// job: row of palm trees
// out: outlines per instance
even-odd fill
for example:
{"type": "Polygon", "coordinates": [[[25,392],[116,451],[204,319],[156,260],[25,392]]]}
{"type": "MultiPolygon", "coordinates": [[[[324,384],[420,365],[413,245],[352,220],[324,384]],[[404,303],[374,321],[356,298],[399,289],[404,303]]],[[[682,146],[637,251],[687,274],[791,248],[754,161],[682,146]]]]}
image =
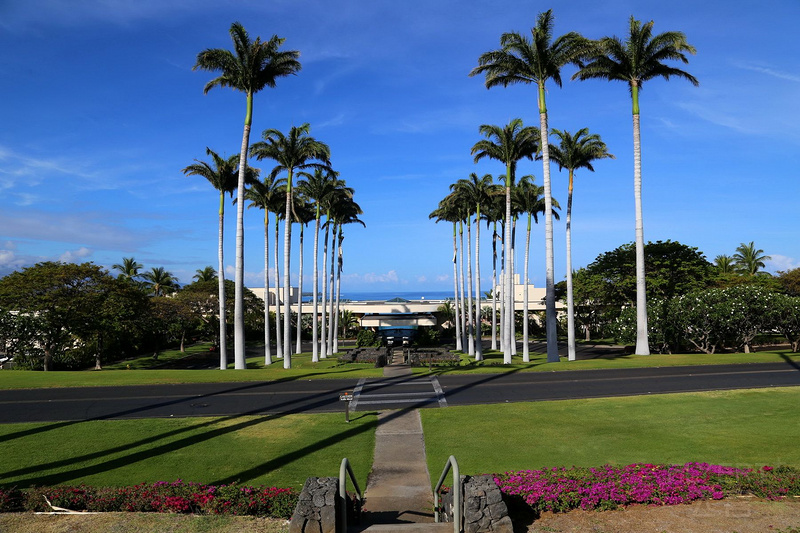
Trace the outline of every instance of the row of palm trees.
{"type": "MultiPolygon", "coordinates": [[[[492,349],[497,350],[496,328],[497,302],[497,223],[501,224],[503,244],[510,234],[510,254],[502,253],[500,278],[503,282],[502,294],[506,303],[509,290],[505,280],[514,278],[515,228],[520,215],[527,214],[523,277],[523,361],[529,362],[528,329],[528,267],[531,226],[547,210],[544,188],[535,184],[533,176],[527,175],[516,181],[516,165],[520,159],[542,158],[539,132],[536,128],[525,127],[520,119],[514,119],[507,126],[481,125],[480,132],[487,136],[471,148],[476,162],[484,158],[496,159],[506,165],[506,175],[499,177],[501,183],[494,183],[490,173],[480,177],[474,173],[450,186],[451,192],[429,216],[438,220],[454,223],[454,276],[457,349],[466,346],[468,354],[482,360],[482,347],[480,335],[480,222],[493,225],[492,321],[492,349]],[[472,304],[472,273],[471,230],[474,215],[475,225],[475,290],[476,306],[472,304]],[[467,251],[468,264],[466,276],[456,263],[459,257],[463,258],[463,225],[467,228],[467,251]],[[456,239],[457,232],[462,237],[461,254],[456,239]],[[469,289],[465,300],[463,287],[466,278],[469,289]],[[505,194],[511,200],[506,203],[505,194]]],[[[582,168],[593,171],[592,163],[597,159],[613,158],[599,135],[590,133],[585,127],[575,134],[555,129],[551,133],[560,140],[560,144],[549,147],[552,159],[569,174],[567,213],[567,272],[571,271],[571,220],[574,172],[582,168]]],[[[515,353],[513,326],[514,307],[511,294],[511,307],[501,305],[501,347],[506,364],[515,353]]],[[[570,357],[574,359],[575,349],[571,277],[568,275],[568,300],[570,357]]],[[[560,208],[558,202],[551,197],[550,206],[560,208]]]]}
{"type": "MultiPolygon", "coordinates": [[[[335,323],[326,321],[326,316],[337,316],[342,258],[343,225],[356,222],[363,224],[357,217],[363,212],[353,198],[353,191],[330,166],[328,146],[309,136],[310,125],[290,128],[288,136],[273,128],[263,133],[264,141],[252,145],[249,155],[261,160],[270,159],[277,163],[270,173],[260,179],[260,169],[247,167],[245,196],[249,206],[264,210],[265,364],[273,364],[272,342],[270,330],[270,278],[270,233],[274,233],[274,287],[280,288],[279,243],[280,222],[284,222],[284,293],[276,292],[284,304],[282,319],[280,309],[275,310],[276,329],[275,358],[284,359],[284,366],[290,369],[292,351],[290,347],[289,295],[286,288],[290,286],[288,277],[291,231],[292,224],[299,224],[299,283],[298,324],[302,317],[304,228],[314,220],[313,358],[315,362],[338,350],[335,323]],[[320,328],[319,295],[319,235],[324,228],[322,315],[320,328]],[[331,258],[330,276],[325,276],[329,254],[331,258]],[[333,235],[330,255],[328,249],[329,235],[333,235]],[[270,222],[270,214],[274,214],[274,226],[270,222]],[[328,301],[331,305],[329,314],[325,306],[328,301]],[[296,185],[292,183],[295,176],[300,178],[296,185]]],[[[238,155],[225,159],[212,150],[206,149],[213,162],[199,161],[182,169],[184,174],[204,177],[220,194],[218,245],[219,272],[220,332],[225,330],[225,299],[223,255],[225,193],[232,194],[237,180],[238,155]]],[[[220,369],[227,366],[225,347],[220,345],[220,369]]],[[[294,353],[301,353],[301,335],[298,327],[294,353]]]]}
{"type": "MultiPolygon", "coordinates": [[[[272,364],[269,319],[269,213],[275,213],[275,288],[279,289],[278,246],[279,220],[284,222],[283,249],[283,329],[280,325],[280,310],[276,310],[276,357],[284,359],[284,368],[291,368],[290,309],[291,234],[293,223],[300,223],[300,273],[298,325],[302,317],[302,263],[303,229],[311,220],[315,220],[313,311],[313,361],[338,351],[335,318],[338,314],[338,298],[343,257],[343,224],[362,223],[357,217],[363,212],[352,199],[353,192],[331,167],[329,146],[311,137],[309,124],[291,128],[287,135],[276,129],[264,130],[262,140],[250,146],[254,95],[266,87],[275,87],[278,78],[296,74],[301,68],[298,51],[280,49],[285,40],[274,35],[269,41],[252,40],[241,24],[236,22],[229,28],[234,50],[208,49],[198,53],[195,68],[220,74],[205,85],[204,93],[216,87],[229,87],[246,94],[246,109],[240,154],[225,160],[207,148],[214,164],[199,162],[184,169],[184,174],[204,176],[220,193],[219,259],[220,329],[224,331],[223,227],[224,195],[236,191],[235,203],[237,207],[234,313],[234,365],[236,369],[245,369],[243,297],[243,222],[245,201],[250,200],[250,206],[265,210],[265,364],[272,364]],[[323,226],[325,230],[324,246],[322,311],[318,310],[318,238],[323,226]],[[247,157],[272,160],[276,166],[261,180],[257,180],[260,172],[247,166],[247,157]],[[331,275],[326,278],[329,235],[331,239],[331,275]],[[326,297],[329,293],[330,318],[326,326],[326,297]],[[295,185],[295,177],[303,179],[295,185]]],[[[227,358],[223,344],[220,351],[220,369],[227,368],[227,358]]],[[[300,352],[300,330],[298,326],[296,352],[300,352]]]]}
{"type": "MultiPolygon", "coordinates": [[[[561,69],[569,63],[579,68],[572,78],[581,80],[598,79],[623,82],[628,85],[632,100],[634,159],[635,232],[637,287],[637,354],[649,355],[644,272],[644,243],[641,198],[641,158],[639,92],[644,82],[656,78],[683,78],[698,86],[698,81],[685,71],[668,65],[665,61],[689,62],[686,54],[695,54],[682,32],[669,32],[653,35],[653,21],[643,23],[631,16],[628,33],[624,40],[615,36],[592,40],[572,32],[554,38],[552,9],[538,15],[536,26],[532,28],[530,39],[516,32],[502,33],[499,48],[482,54],[469,76],[484,75],[486,88],[522,83],[537,85],[539,120],[539,157],[543,163],[543,189],[545,205],[547,361],[558,361],[554,284],[554,269],[550,165],[551,153],[548,137],[548,115],[545,98],[547,81],[551,81],[561,87],[561,69]]],[[[512,167],[507,162],[506,185],[506,221],[511,219],[512,167]]],[[[506,308],[512,310],[511,277],[505,276],[506,308]]],[[[506,224],[505,253],[510,256],[510,224],[506,224]]],[[[510,362],[511,344],[506,343],[503,358],[510,362]]],[[[504,335],[510,340],[510,324],[506,324],[504,335]]],[[[573,276],[570,269],[566,278],[573,276]]]]}

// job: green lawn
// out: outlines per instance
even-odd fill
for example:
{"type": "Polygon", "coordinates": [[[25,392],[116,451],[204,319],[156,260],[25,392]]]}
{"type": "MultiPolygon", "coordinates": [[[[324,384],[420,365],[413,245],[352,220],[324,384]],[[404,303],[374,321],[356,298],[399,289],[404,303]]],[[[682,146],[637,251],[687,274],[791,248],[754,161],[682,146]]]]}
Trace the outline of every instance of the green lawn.
{"type": "MultiPolygon", "coordinates": [[[[169,369],[157,367],[165,362],[174,361],[189,354],[206,354],[208,345],[198,345],[187,348],[187,354],[182,354],[177,350],[163,351],[155,362],[150,355],[107,366],[104,370],[43,372],[23,371],[0,371],[0,389],[93,386],[110,386],[183,383],[270,381],[285,379],[310,379],[380,377],[384,372],[370,364],[339,364],[336,358],[329,358],[316,363],[311,363],[311,353],[292,355],[292,369],[283,369],[283,360],[277,360],[270,366],[264,368],[262,347],[248,346],[247,371],[234,371],[232,362],[227,370],[169,369]]],[[[541,371],[557,371],[697,365],[770,362],[788,362],[800,365],[800,354],[784,350],[776,350],[752,353],[698,354],[656,354],[648,356],[626,355],[611,356],[570,362],[563,358],[559,363],[547,363],[545,354],[531,352],[531,363],[523,363],[520,355],[513,358],[511,365],[502,365],[502,352],[487,350],[484,361],[476,363],[463,354],[461,366],[433,367],[433,374],[460,374],[541,371]]],[[[428,367],[413,368],[415,374],[429,374],[428,367]]]]}
{"type": "MultiPolygon", "coordinates": [[[[461,367],[448,366],[434,367],[432,371],[436,375],[447,374],[458,374],[541,371],[548,371],[658,367],[697,365],[759,363],[778,362],[789,362],[800,363],[800,353],[792,352],[788,350],[775,350],[750,353],[692,354],[655,354],[647,356],[633,355],[612,355],[576,361],[568,361],[563,356],[559,363],[548,363],[546,354],[530,352],[530,363],[523,363],[521,351],[512,358],[512,365],[503,365],[503,352],[488,350],[484,354],[484,361],[475,362],[462,353],[461,367]]],[[[428,366],[413,369],[415,374],[429,374],[428,366]]]]}
{"type": "Polygon", "coordinates": [[[11,424],[0,425],[0,485],[24,487],[33,485],[84,484],[100,486],[121,486],[153,481],[182,479],[186,481],[217,484],[237,481],[246,484],[301,488],[308,476],[337,476],[342,458],[348,456],[363,489],[372,462],[374,447],[375,413],[356,413],[347,424],[342,414],[292,415],[283,416],[163,419],[11,424]]]}
{"type": "Polygon", "coordinates": [[[672,394],[619,398],[504,404],[421,410],[429,469],[435,484],[449,455],[455,455],[463,474],[489,473],[558,466],[598,466],[606,463],[661,462],[669,463],[704,462],[736,466],[786,465],[800,466],[800,386],[770,389],[672,394]]]}
{"type": "Polygon", "coordinates": [[[218,369],[203,370],[193,369],[143,369],[140,362],[140,369],[126,370],[127,362],[120,364],[121,368],[107,368],[102,370],[42,372],[28,371],[0,371],[0,389],[95,386],[113,386],[182,383],[234,382],[253,381],[272,381],[286,379],[309,379],[378,377],[382,376],[382,370],[369,364],[339,364],[335,358],[329,358],[316,363],[311,363],[311,354],[292,355],[292,369],[287,370],[283,368],[283,360],[276,360],[274,364],[267,367],[263,367],[263,355],[247,358],[248,369],[244,371],[233,370],[231,364],[229,370],[222,371],[218,369]]]}

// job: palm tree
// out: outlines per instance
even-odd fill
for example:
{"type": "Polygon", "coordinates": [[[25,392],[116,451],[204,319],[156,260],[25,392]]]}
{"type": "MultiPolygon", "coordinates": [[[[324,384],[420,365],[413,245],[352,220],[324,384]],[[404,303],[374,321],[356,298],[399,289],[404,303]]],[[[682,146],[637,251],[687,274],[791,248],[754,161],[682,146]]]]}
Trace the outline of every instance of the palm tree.
{"type": "Polygon", "coordinates": [[[720,273],[727,274],[732,274],[735,270],[733,257],[723,254],[717,256],[714,260],[714,264],[718,269],[720,273]]]}
{"type": "MultiPolygon", "coordinates": [[[[477,142],[471,149],[475,163],[484,158],[496,159],[506,165],[505,190],[506,195],[505,216],[505,235],[504,242],[506,258],[511,261],[511,192],[515,179],[517,162],[521,159],[526,158],[532,160],[539,147],[539,132],[534,128],[524,126],[522,120],[518,118],[503,127],[492,125],[481,125],[479,131],[487,138],[477,142]]],[[[513,315],[513,286],[511,277],[507,271],[504,281],[505,288],[504,292],[506,313],[507,320],[504,325],[504,364],[511,364],[512,344],[511,330],[510,326],[513,315]]]]}
{"type": "Polygon", "coordinates": [[[529,345],[529,325],[528,272],[530,239],[531,229],[531,220],[534,219],[538,225],[538,217],[545,209],[543,196],[544,188],[534,184],[534,176],[526,175],[521,178],[516,185],[513,192],[513,202],[520,213],[527,213],[527,224],[523,278],[523,343],[523,362],[530,362],[529,345]]]}
{"type": "Polygon", "coordinates": [[[606,145],[597,134],[589,134],[588,128],[583,128],[573,136],[567,131],[553,129],[552,133],[560,140],[560,145],[551,147],[551,157],[559,165],[559,169],[567,169],[569,174],[567,211],[566,216],[567,288],[568,360],[573,362],[576,358],[573,289],[573,276],[571,250],[571,221],[574,173],[578,168],[585,168],[590,171],[594,172],[592,162],[598,159],[615,157],[608,152],[606,145]]]}
{"type": "Polygon", "coordinates": [[[736,249],[736,253],[732,255],[733,266],[739,271],[748,275],[756,275],[760,269],[765,267],[765,261],[770,260],[770,256],[764,255],[764,250],[760,249],[756,249],[753,240],[749,244],[741,243],[736,249]]]}
{"type": "Polygon", "coordinates": [[[206,282],[213,281],[217,279],[217,271],[210,264],[202,269],[197,269],[193,279],[198,282],[206,282]]]}
{"type": "Polygon", "coordinates": [[[295,352],[299,354],[302,350],[301,342],[302,330],[301,326],[302,322],[302,313],[303,281],[304,249],[304,229],[308,223],[315,219],[315,212],[311,203],[307,201],[301,194],[295,197],[295,204],[293,211],[295,221],[300,224],[299,245],[299,261],[298,284],[298,306],[296,322],[296,347],[295,352]]]}
{"type": "MultiPolygon", "coordinates": [[[[188,176],[196,175],[205,178],[219,193],[219,203],[218,218],[219,222],[218,235],[218,270],[220,274],[218,280],[219,317],[220,339],[224,342],[220,342],[220,369],[227,369],[227,348],[225,343],[227,322],[226,311],[226,303],[223,248],[225,194],[232,196],[238,182],[238,174],[237,165],[240,159],[237,154],[226,159],[220,156],[214,151],[207,147],[205,152],[213,159],[213,164],[199,161],[182,169],[183,173],[188,176]]],[[[245,172],[245,183],[250,183],[258,172],[247,168],[245,172]]]]}
{"type": "MultiPolygon", "coordinates": [[[[311,200],[314,211],[315,226],[313,255],[314,259],[313,284],[312,298],[313,302],[312,337],[312,362],[318,362],[320,357],[319,336],[319,311],[318,307],[319,273],[319,261],[318,246],[322,212],[328,213],[329,208],[340,198],[352,198],[353,189],[345,186],[344,180],[339,180],[336,172],[331,169],[324,170],[316,169],[311,173],[300,172],[302,179],[298,181],[298,188],[303,196],[311,200]]],[[[323,320],[323,330],[325,325],[323,320]]]]}
{"type": "MultiPolygon", "coordinates": [[[[269,274],[269,213],[274,211],[275,207],[282,205],[284,192],[282,179],[266,176],[263,181],[254,181],[245,192],[245,198],[250,201],[249,208],[256,207],[264,210],[264,310],[265,330],[264,334],[265,350],[265,366],[273,363],[272,359],[269,318],[270,297],[269,274]]],[[[280,348],[280,342],[277,347],[280,348]]]]}
{"type": "Polygon", "coordinates": [[[253,95],[266,87],[275,88],[277,78],[295,74],[301,69],[298,50],[279,50],[285,40],[275,35],[267,41],[262,41],[258,36],[253,42],[241,23],[234,22],[229,31],[233,43],[234,51],[222,49],[207,49],[199,53],[193,70],[200,69],[221,74],[207,83],[204,88],[204,94],[209,92],[213,87],[229,87],[246,94],[246,110],[240,154],[237,193],[238,206],[237,211],[234,319],[234,352],[236,369],[246,369],[245,356],[244,319],[244,287],[243,283],[244,269],[244,206],[245,174],[253,109],[253,95]]]}
{"type": "MultiPolygon", "coordinates": [[[[363,213],[361,208],[356,202],[351,199],[342,201],[338,202],[332,212],[333,219],[338,228],[337,251],[336,293],[335,298],[336,305],[331,314],[334,320],[338,322],[339,314],[340,291],[341,283],[341,276],[343,269],[343,250],[342,246],[344,238],[343,225],[357,223],[363,227],[367,227],[364,222],[357,217],[363,213]]],[[[338,353],[338,335],[335,334],[338,330],[338,324],[334,324],[334,334],[332,342],[332,353],[338,353]]]]}
{"type": "MultiPolygon", "coordinates": [[[[469,208],[469,212],[474,212],[476,216],[475,259],[476,280],[475,291],[475,317],[473,321],[475,325],[475,359],[479,361],[483,359],[480,306],[481,298],[480,273],[480,227],[482,216],[481,208],[490,205],[492,195],[495,191],[492,174],[486,174],[479,178],[476,173],[471,173],[468,179],[460,179],[450,187],[469,208]]],[[[472,278],[470,274],[470,288],[472,278]]],[[[472,303],[469,308],[472,309],[472,303]]]]}
{"type": "MultiPolygon", "coordinates": [[[[299,127],[291,127],[288,136],[275,129],[268,129],[263,132],[263,141],[253,144],[250,154],[260,160],[267,158],[278,162],[269,175],[276,176],[286,171],[286,199],[284,221],[284,291],[288,291],[290,286],[290,263],[292,210],[293,202],[293,175],[296,171],[315,168],[326,169],[330,168],[330,149],[327,144],[321,142],[310,136],[310,126],[307,122],[299,127]]],[[[284,300],[284,368],[291,369],[290,327],[290,306],[288,292],[284,300]]]]}
{"type": "Polygon", "coordinates": [[[139,270],[144,267],[142,264],[137,262],[134,257],[128,257],[130,258],[123,257],[122,263],[113,265],[111,269],[118,270],[120,273],[119,277],[128,280],[135,281],[135,278],[139,277],[139,270]]]}
{"type": "Polygon", "coordinates": [[[500,38],[500,49],[484,53],[479,58],[479,66],[471,71],[470,76],[485,74],[486,88],[521,83],[538,85],[538,107],[540,118],[540,135],[545,203],[546,277],[547,356],[549,362],[559,362],[557,339],[554,284],[554,268],[551,187],[548,134],[548,117],[545,99],[545,84],[550,79],[558,86],[562,85],[560,71],[562,67],[570,63],[576,63],[589,47],[588,41],[574,31],[553,39],[553,20],[552,9],[538,15],[536,26],[531,29],[531,40],[515,32],[505,33],[500,38]]]}
{"type": "Polygon", "coordinates": [[[496,185],[492,195],[490,203],[484,211],[487,224],[492,224],[492,254],[493,258],[492,287],[491,295],[492,301],[492,325],[491,350],[497,350],[497,298],[498,294],[497,287],[497,242],[498,238],[497,225],[498,221],[502,221],[503,217],[504,208],[503,204],[504,200],[500,185],[496,185]]]}
{"type": "Polygon", "coordinates": [[[634,163],[634,188],[636,220],[635,231],[637,298],[637,338],[635,354],[649,355],[646,301],[643,224],[641,190],[642,186],[640,129],[639,92],[644,82],[659,77],[667,80],[671,77],[684,78],[696,86],[700,84],[693,76],[682,70],[666,65],[664,61],[670,60],[688,63],[687,53],[694,54],[697,50],[687,42],[683,32],[668,32],[652,35],[653,21],[643,24],[631,15],[628,35],[624,41],[617,37],[604,37],[597,42],[586,63],[572,78],[581,80],[596,79],[625,82],[629,87],[632,100],[634,163]]]}
{"type": "Polygon", "coordinates": [[[436,219],[436,222],[445,221],[453,223],[453,262],[454,300],[455,339],[456,351],[463,351],[459,302],[460,301],[458,289],[459,285],[458,264],[457,225],[459,217],[454,207],[445,199],[439,202],[439,207],[429,214],[429,219],[436,219]]]}
{"type": "Polygon", "coordinates": [[[174,290],[178,288],[178,284],[177,280],[172,273],[167,271],[162,267],[152,267],[151,270],[142,274],[145,286],[149,289],[153,296],[164,296],[168,290],[174,290]]]}

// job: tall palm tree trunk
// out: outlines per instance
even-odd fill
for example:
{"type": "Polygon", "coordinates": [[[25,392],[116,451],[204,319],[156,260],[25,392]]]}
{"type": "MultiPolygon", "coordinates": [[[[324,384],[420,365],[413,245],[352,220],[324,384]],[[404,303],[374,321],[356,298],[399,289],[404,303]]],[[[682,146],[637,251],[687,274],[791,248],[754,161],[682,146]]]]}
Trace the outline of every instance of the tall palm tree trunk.
{"type": "Polygon", "coordinates": [[[559,362],[557,339],[557,321],[555,305],[554,277],[553,226],[549,147],[548,136],[548,118],[545,105],[544,84],[539,86],[540,128],[541,146],[543,165],[543,179],[545,202],[545,230],[546,252],[546,322],[547,356],[548,362],[559,362]]]}
{"type": "Polygon", "coordinates": [[[269,211],[265,208],[264,223],[264,264],[265,268],[264,277],[264,282],[265,286],[264,293],[264,314],[265,332],[264,336],[265,344],[265,365],[270,365],[273,363],[270,342],[269,307],[270,309],[269,301],[270,297],[269,286],[269,241],[268,237],[269,233],[269,211]]]}
{"type": "Polygon", "coordinates": [[[511,251],[511,228],[512,224],[511,213],[511,182],[510,169],[509,167],[506,181],[505,216],[506,223],[504,228],[505,236],[506,271],[504,280],[506,316],[504,327],[504,364],[511,364],[512,360],[512,333],[511,324],[513,324],[514,309],[513,306],[513,287],[511,273],[512,254],[511,251]]]}
{"type": "Polygon", "coordinates": [[[459,236],[461,253],[460,256],[460,276],[461,280],[460,285],[460,291],[462,310],[461,316],[462,322],[462,346],[466,346],[468,351],[470,348],[467,337],[468,328],[467,319],[468,312],[466,306],[464,262],[464,250],[463,227],[463,222],[459,220],[459,236]]]}
{"type": "Polygon", "coordinates": [[[573,185],[574,171],[570,169],[569,174],[568,196],[566,218],[566,261],[567,273],[566,277],[567,291],[567,319],[568,341],[568,361],[576,361],[576,345],[574,315],[573,280],[573,276],[571,250],[571,219],[573,192],[573,185]]]}
{"type": "Polygon", "coordinates": [[[291,235],[292,215],[291,211],[292,203],[292,174],[291,169],[288,169],[287,176],[287,188],[284,225],[284,300],[283,304],[284,322],[284,335],[283,339],[284,343],[284,369],[291,369],[291,332],[290,309],[290,289],[291,285],[290,278],[291,235]]]}
{"type": "Polygon", "coordinates": [[[319,282],[318,265],[319,258],[318,253],[318,247],[320,224],[319,208],[317,208],[317,214],[315,222],[314,247],[313,254],[313,282],[312,297],[313,301],[312,322],[312,362],[319,362],[319,348],[318,343],[319,339],[318,324],[319,326],[318,307],[318,286],[319,282]]]}
{"type": "Polygon", "coordinates": [[[226,333],[227,327],[225,286],[224,269],[223,244],[224,226],[224,191],[220,191],[219,221],[218,252],[218,260],[219,264],[218,273],[219,325],[219,333],[220,369],[224,371],[227,367],[227,356],[226,333]]]}
{"type": "Polygon", "coordinates": [[[529,257],[529,251],[531,228],[531,221],[532,215],[528,213],[525,250],[523,280],[524,285],[523,290],[523,298],[524,302],[523,315],[523,362],[527,363],[530,362],[529,343],[529,291],[528,287],[529,257]]]}
{"type": "Polygon", "coordinates": [[[343,240],[343,233],[342,226],[339,227],[338,251],[337,256],[338,255],[336,281],[336,295],[335,302],[336,300],[335,316],[333,353],[338,353],[339,323],[339,315],[341,276],[343,268],[343,250],[342,246],[343,240]]]}
{"type": "Polygon", "coordinates": [[[237,192],[237,214],[236,237],[235,278],[234,317],[234,347],[235,369],[246,369],[245,352],[244,309],[244,287],[243,283],[244,267],[244,222],[246,158],[249,145],[249,139],[252,121],[253,97],[252,93],[247,93],[247,107],[240,153],[239,170],[237,192]]]}
{"type": "Polygon", "coordinates": [[[505,249],[505,222],[501,222],[501,226],[502,238],[501,236],[500,272],[498,290],[500,298],[501,296],[500,307],[500,350],[505,353],[506,339],[506,313],[507,309],[506,290],[505,280],[506,272],[505,249]]]}
{"type": "Polygon", "coordinates": [[[637,336],[635,353],[641,355],[649,355],[648,322],[646,300],[645,265],[643,226],[642,198],[641,152],[640,133],[640,118],[638,110],[638,98],[637,87],[633,84],[632,91],[634,102],[633,127],[634,159],[634,183],[636,220],[635,225],[636,270],[637,304],[637,336]]]}
{"type": "Polygon", "coordinates": [[[458,258],[457,235],[457,225],[454,221],[453,226],[453,249],[454,253],[453,257],[454,283],[454,304],[455,335],[456,351],[462,351],[463,349],[461,334],[460,312],[459,305],[460,307],[458,288],[458,271],[457,264],[458,258]]]}
{"type": "Polygon", "coordinates": [[[515,320],[516,314],[515,306],[516,298],[514,283],[516,272],[515,263],[516,265],[516,226],[517,218],[515,215],[512,219],[511,242],[511,254],[509,262],[509,276],[510,276],[512,288],[511,293],[511,312],[509,316],[510,327],[511,354],[513,356],[517,355],[516,328],[515,320]]]}
{"type": "Polygon", "coordinates": [[[323,250],[323,261],[322,276],[323,284],[322,289],[321,312],[320,337],[320,356],[322,359],[327,358],[328,353],[327,344],[327,323],[326,319],[327,311],[327,283],[328,279],[327,274],[328,248],[330,218],[326,217],[325,232],[323,250]]]}
{"type": "Polygon", "coordinates": [[[476,223],[475,256],[476,283],[475,296],[476,300],[475,305],[475,352],[477,361],[483,360],[483,354],[481,332],[481,296],[480,273],[480,256],[479,252],[480,248],[480,206],[477,206],[476,223]]]}
{"type": "Polygon", "coordinates": [[[301,344],[301,332],[302,310],[303,278],[303,252],[304,230],[304,225],[301,221],[300,225],[299,244],[299,262],[298,295],[298,306],[296,324],[296,348],[295,352],[299,355],[302,351],[301,344]]]}
{"type": "Polygon", "coordinates": [[[331,232],[331,253],[330,262],[329,285],[329,300],[328,337],[328,346],[327,350],[330,355],[334,355],[333,346],[335,320],[334,310],[335,306],[334,298],[335,294],[335,277],[336,239],[338,226],[335,222],[331,232]]]}
{"type": "Polygon", "coordinates": [[[279,250],[278,246],[279,240],[279,217],[276,212],[275,223],[275,233],[274,276],[276,291],[276,315],[275,319],[276,323],[276,356],[279,360],[283,358],[283,348],[281,322],[281,313],[280,309],[281,297],[285,298],[285,289],[283,294],[281,294],[279,281],[278,254],[279,250]]]}
{"type": "Polygon", "coordinates": [[[473,286],[472,263],[471,225],[471,216],[468,216],[466,221],[467,231],[467,265],[468,287],[467,297],[468,313],[468,347],[469,351],[468,354],[471,358],[475,356],[475,316],[473,312],[473,286]]]}
{"type": "Polygon", "coordinates": [[[492,350],[497,350],[497,290],[498,286],[497,281],[497,249],[496,251],[497,234],[496,221],[493,224],[493,234],[492,239],[493,259],[492,284],[492,316],[491,320],[492,324],[491,347],[492,350]]]}

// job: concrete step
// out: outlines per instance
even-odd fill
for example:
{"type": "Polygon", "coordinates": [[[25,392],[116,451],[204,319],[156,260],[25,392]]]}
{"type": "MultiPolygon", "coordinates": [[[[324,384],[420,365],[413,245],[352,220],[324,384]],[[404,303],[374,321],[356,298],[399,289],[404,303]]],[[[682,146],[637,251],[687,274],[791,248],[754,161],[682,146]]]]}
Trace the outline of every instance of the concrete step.
{"type": "Polygon", "coordinates": [[[348,527],[348,533],[452,533],[454,530],[454,524],[450,522],[445,522],[441,523],[408,523],[386,524],[374,524],[367,526],[354,526],[348,527]]]}

